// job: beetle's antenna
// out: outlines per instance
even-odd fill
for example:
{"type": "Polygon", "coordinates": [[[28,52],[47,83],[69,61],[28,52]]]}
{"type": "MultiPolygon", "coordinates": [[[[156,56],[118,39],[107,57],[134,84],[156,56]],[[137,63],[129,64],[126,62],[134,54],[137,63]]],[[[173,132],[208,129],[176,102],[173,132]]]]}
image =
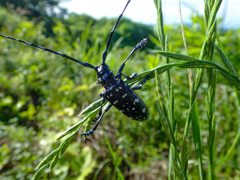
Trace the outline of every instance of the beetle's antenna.
{"type": "Polygon", "coordinates": [[[146,38],[145,38],[139,42],[133,49],[122,64],[119,69],[117,74],[116,78],[121,78],[122,74],[123,76],[122,72],[125,66],[125,64],[136,50],[142,48],[146,44],[148,39],[146,38]]]}
{"type": "Polygon", "coordinates": [[[38,48],[42,50],[47,51],[51,53],[53,53],[66,58],[78,63],[84,66],[85,67],[91,68],[95,68],[96,67],[88,63],[86,63],[71,57],[65,54],[55,51],[48,49],[44,47],[39,46],[25,41],[17,39],[7,36],[2,35],[0,34],[1,37],[7,38],[12,40],[17,41],[21,43],[22,43],[38,48]]]}
{"type": "Polygon", "coordinates": [[[106,58],[108,49],[109,46],[113,35],[117,26],[118,26],[119,22],[122,17],[125,10],[130,2],[130,0],[128,0],[127,5],[126,3],[125,7],[120,15],[117,20],[117,21],[114,26],[110,34],[106,47],[103,53],[102,59],[102,63],[105,63],[106,58]]]}

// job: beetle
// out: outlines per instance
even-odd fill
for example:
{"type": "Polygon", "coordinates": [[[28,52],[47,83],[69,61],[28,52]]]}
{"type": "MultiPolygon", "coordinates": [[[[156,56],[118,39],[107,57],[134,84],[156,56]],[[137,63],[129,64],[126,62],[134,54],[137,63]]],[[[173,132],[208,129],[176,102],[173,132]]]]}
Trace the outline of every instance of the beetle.
{"type": "Polygon", "coordinates": [[[95,124],[93,128],[89,131],[81,134],[82,136],[86,136],[92,134],[96,130],[104,115],[113,105],[124,114],[128,117],[138,121],[143,121],[149,118],[149,112],[148,108],[141,99],[133,90],[138,90],[142,88],[143,84],[147,82],[150,77],[148,76],[140,82],[138,86],[130,87],[127,83],[122,80],[122,76],[129,80],[134,78],[138,73],[133,73],[130,77],[122,73],[126,63],[135,51],[143,47],[147,42],[147,38],[145,38],[138,43],[137,44],[130,53],[120,67],[116,75],[114,75],[110,68],[105,62],[107,55],[109,46],[116,28],[118,25],[127,7],[131,0],[128,1],[118,18],[110,33],[107,43],[106,47],[102,55],[102,62],[100,66],[95,66],[86,62],[83,62],[77,59],[71,57],[65,54],[40,46],[21,40],[0,34],[0,36],[6,38],[38,48],[58,55],[78,63],[85,67],[89,68],[94,69],[97,75],[98,79],[97,83],[103,85],[104,89],[99,96],[103,98],[100,106],[99,113],[94,120],[95,124]],[[108,106],[103,111],[103,106],[106,100],[109,102],[108,106]]]}

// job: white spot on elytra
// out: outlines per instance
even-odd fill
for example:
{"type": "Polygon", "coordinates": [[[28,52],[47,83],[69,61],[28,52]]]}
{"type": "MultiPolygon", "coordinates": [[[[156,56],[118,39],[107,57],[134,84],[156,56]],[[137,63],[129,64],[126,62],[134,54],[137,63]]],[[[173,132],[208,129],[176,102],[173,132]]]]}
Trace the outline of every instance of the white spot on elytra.
{"type": "Polygon", "coordinates": [[[117,92],[119,92],[119,89],[117,88],[114,90],[117,92]]]}
{"type": "Polygon", "coordinates": [[[145,107],[142,111],[144,114],[146,112],[146,108],[145,107]]]}
{"type": "Polygon", "coordinates": [[[118,102],[118,100],[117,100],[113,102],[113,104],[117,104],[118,102]]]}
{"type": "Polygon", "coordinates": [[[126,94],[125,94],[121,97],[124,98],[128,95],[126,94]]]}
{"type": "Polygon", "coordinates": [[[139,101],[139,99],[135,99],[134,102],[138,103],[139,101]]]}
{"type": "Polygon", "coordinates": [[[121,85],[119,88],[120,89],[122,89],[121,85]]]}
{"type": "Polygon", "coordinates": [[[132,110],[135,110],[135,108],[132,108],[132,110]]]}
{"type": "Polygon", "coordinates": [[[111,98],[113,95],[111,92],[110,94],[111,98]]]}

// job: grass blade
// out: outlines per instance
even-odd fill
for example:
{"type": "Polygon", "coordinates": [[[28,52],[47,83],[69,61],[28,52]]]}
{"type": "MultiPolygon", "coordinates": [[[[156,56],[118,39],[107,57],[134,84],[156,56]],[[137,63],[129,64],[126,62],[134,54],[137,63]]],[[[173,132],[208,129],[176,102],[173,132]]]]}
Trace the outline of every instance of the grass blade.
{"type": "Polygon", "coordinates": [[[218,53],[219,54],[224,65],[231,73],[237,77],[238,77],[239,80],[239,77],[235,69],[228,58],[226,56],[220,48],[220,46],[219,48],[216,44],[215,47],[218,53]]]}
{"type": "Polygon", "coordinates": [[[37,170],[37,171],[34,175],[32,179],[32,180],[36,180],[40,179],[40,178],[44,171],[47,167],[47,165],[42,166],[40,169],[37,170]]]}
{"type": "Polygon", "coordinates": [[[237,145],[239,145],[240,139],[240,130],[238,130],[238,132],[235,138],[234,139],[233,143],[229,149],[227,153],[224,157],[223,159],[218,162],[217,161],[216,167],[219,167],[220,166],[228,160],[231,155],[234,151],[237,145]]]}
{"type": "Polygon", "coordinates": [[[57,155],[58,151],[58,149],[56,149],[53,151],[41,161],[37,167],[37,170],[41,169],[41,168],[47,164],[57,155]]]}
{"type": "Polygon", "coordinates": [[[193,110],[193,113],[191,115],[192,123],[192,127],[193,139],[197,155],[198,159],[198,163],[200,178],[202,180],[204,179],[203,172],[202,155],[202,149],[201,136],[201,132],[200,123],[197,107],[196,103],[193,110]]]}

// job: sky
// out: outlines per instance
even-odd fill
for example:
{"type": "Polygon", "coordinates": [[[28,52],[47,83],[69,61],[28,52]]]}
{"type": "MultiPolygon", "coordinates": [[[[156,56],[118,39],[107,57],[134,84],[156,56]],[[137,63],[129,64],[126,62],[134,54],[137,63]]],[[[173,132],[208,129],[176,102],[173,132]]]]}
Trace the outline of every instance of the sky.
{"type": "MultiPolygon", "coordinates": [[[[65,0],[59,5],[62,7],[67,8],[69,12],[75,12],[79,14],[85,13],[97,19],[104,17],[112,18],[113,17],[118,17],[128,0],[65,0]]],[[[129,5],[124,14],[124,17],[130,18],[133,21],[151,25],[155,25],[157,15],[153,0],[131,0],[129,5]]],[[[240,0],[223,0],[218,16],[219,17],[224,17],[224,28],[233,28],[240,27],[240,0]]],[[[162,0],[163,4],[164,22],[171,24],[176,23],[180,23],[179,14],[179,0],[162,0]]],[[[190,23],[190,16],[193,10],[199,14],[203,14],[204,10],[204,0],[181,0],[182,11],[183,23],[188,24],[190,23]]]]}

